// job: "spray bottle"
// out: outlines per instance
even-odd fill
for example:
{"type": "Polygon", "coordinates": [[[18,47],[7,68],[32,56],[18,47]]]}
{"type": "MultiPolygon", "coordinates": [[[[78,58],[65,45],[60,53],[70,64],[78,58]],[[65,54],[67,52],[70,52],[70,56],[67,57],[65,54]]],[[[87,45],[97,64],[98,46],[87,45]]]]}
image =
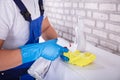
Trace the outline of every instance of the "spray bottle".
{"type": "Polygon", "coordinates": [[[35,80],[43,80],[48,72],[51,65],[52,61],[44,59],[45,58],[40,57],[39,59],[34,62],[32,66],[28,69],[28,73],[35,78],[37,79],[35,80]]]}
{"type": "Polygon", "coordinates": [[[81,51],[84,52],[86,47],[86,43],[84,31],[84,18],[79,17],[78,19],[78,23],[75,27],[75,39],[76,49],[81,51]]]}

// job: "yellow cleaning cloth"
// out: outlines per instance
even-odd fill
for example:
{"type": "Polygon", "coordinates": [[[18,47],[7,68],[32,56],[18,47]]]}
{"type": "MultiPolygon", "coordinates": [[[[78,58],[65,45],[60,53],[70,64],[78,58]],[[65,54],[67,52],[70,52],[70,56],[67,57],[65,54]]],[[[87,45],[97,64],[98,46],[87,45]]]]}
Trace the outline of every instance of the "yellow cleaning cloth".
{"type": "Polygon", "coordinates": [[[73,52],[68,51],[70,52],[64,53],[64,57],[65,56],[69,58],[69,62],[68,63],[79,66],[84,67],[82,66],[86,66],[93,62],[96,58],[97,57],[93,54],[89,52],[85,52],[83,53],[78,50],[77,50],[73,52]]]}

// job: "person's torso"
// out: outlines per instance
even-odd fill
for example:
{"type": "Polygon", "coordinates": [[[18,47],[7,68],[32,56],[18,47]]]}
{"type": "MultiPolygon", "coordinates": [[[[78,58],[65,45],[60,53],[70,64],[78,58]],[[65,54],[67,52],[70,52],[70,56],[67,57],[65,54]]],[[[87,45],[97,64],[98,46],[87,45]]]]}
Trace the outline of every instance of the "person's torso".
{"type": "MultiPolygon", "coordinates": [[[[20,15],[20,10],[19,9],[16,5],[13,0],[11,0],[12,6],[13,7],[15,8],[15,12],[14,10],[15,15],[13,16],[15,16],[13,26],[11,28],[11,30],[10,30],[8,35],[3,45],[3,48],[8,49],[14,49],[19,47],[23,45],[28,41],[29,33],[29,23],[30,22],[26,21],[25,20],[21,14],[20,15]]],[[[31,14],[31,16],[32,20],[33,20],[39,17],[40,16],[40,12],[38,2],[38,0],[22,0],[22,1],[28,10],[31,14]]]]}

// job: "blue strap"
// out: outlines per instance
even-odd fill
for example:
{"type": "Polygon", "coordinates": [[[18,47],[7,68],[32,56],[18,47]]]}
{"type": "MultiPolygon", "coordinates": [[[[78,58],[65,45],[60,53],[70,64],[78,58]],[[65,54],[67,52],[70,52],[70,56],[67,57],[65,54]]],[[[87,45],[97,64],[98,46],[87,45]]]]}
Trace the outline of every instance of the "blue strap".
{"type": "Polygon", "coordinates": [[[25,6],[22,2],[21,0],[14,0],[14,1],[20,10],[20,12],[23,16],[25,20],[30,22],[31,20],[31,15],[25,6]]]}
{"type": "MultiPolygon", "coordinates": [[[[31,15],[21,0],[14,0],[14,1],[20,10],[20,12],[23,16],[25,20],[31,22],[31,15]]],[[[39,3],[39,7],[41,16],[45,15],[44,14],[44,13],[43,0],[39,0],[38,3],[39,3]]]]}
{"type": "Polygon", "coordinates": [[[39,2],[39,7],[41,15],[42,17],[44,13],[44,11],[43,0],[39,0],[38,4],[39,2]]]}

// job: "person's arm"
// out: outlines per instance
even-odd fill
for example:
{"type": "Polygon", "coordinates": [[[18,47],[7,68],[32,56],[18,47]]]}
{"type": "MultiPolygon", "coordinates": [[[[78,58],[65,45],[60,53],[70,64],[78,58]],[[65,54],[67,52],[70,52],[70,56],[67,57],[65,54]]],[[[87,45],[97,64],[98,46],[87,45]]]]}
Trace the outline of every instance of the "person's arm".
{"type": "Polygon", "coordinates": [[[0,71],[6,70],[17,66],[21,64],[22,64],[21,54],[20,49],[10,50],[1,49],[2,46],[4,42],[4,40],[0,40],[0,71]]]}
{"type": "Polygon", "coordinates": [[[58,36],[56,32],[50,23],[48,17],[47,17],[43,20],[42,25],[42,36],[44,40],[48,40],[57,38],[58,36]]]}
{"type": "MultiPolygon", "coordinates": [[[[42,57],[48,60],[49,60],[53,61],[65,52],[68,52],[68,49],[61,46],[57,44],[56,45],[57,39],[51,39],[53,40],[49,40],[41,43],[31,44],[25,45],[18,48],[20,49],[12,50],[0,49],[0,71],[6,70],[17,66],[21,64],[22,64],[33,61],[39,58],[40,57],[42,57]]],[[[1,47],[4,41],[0,40],[1,45],[1,47]]]]}

